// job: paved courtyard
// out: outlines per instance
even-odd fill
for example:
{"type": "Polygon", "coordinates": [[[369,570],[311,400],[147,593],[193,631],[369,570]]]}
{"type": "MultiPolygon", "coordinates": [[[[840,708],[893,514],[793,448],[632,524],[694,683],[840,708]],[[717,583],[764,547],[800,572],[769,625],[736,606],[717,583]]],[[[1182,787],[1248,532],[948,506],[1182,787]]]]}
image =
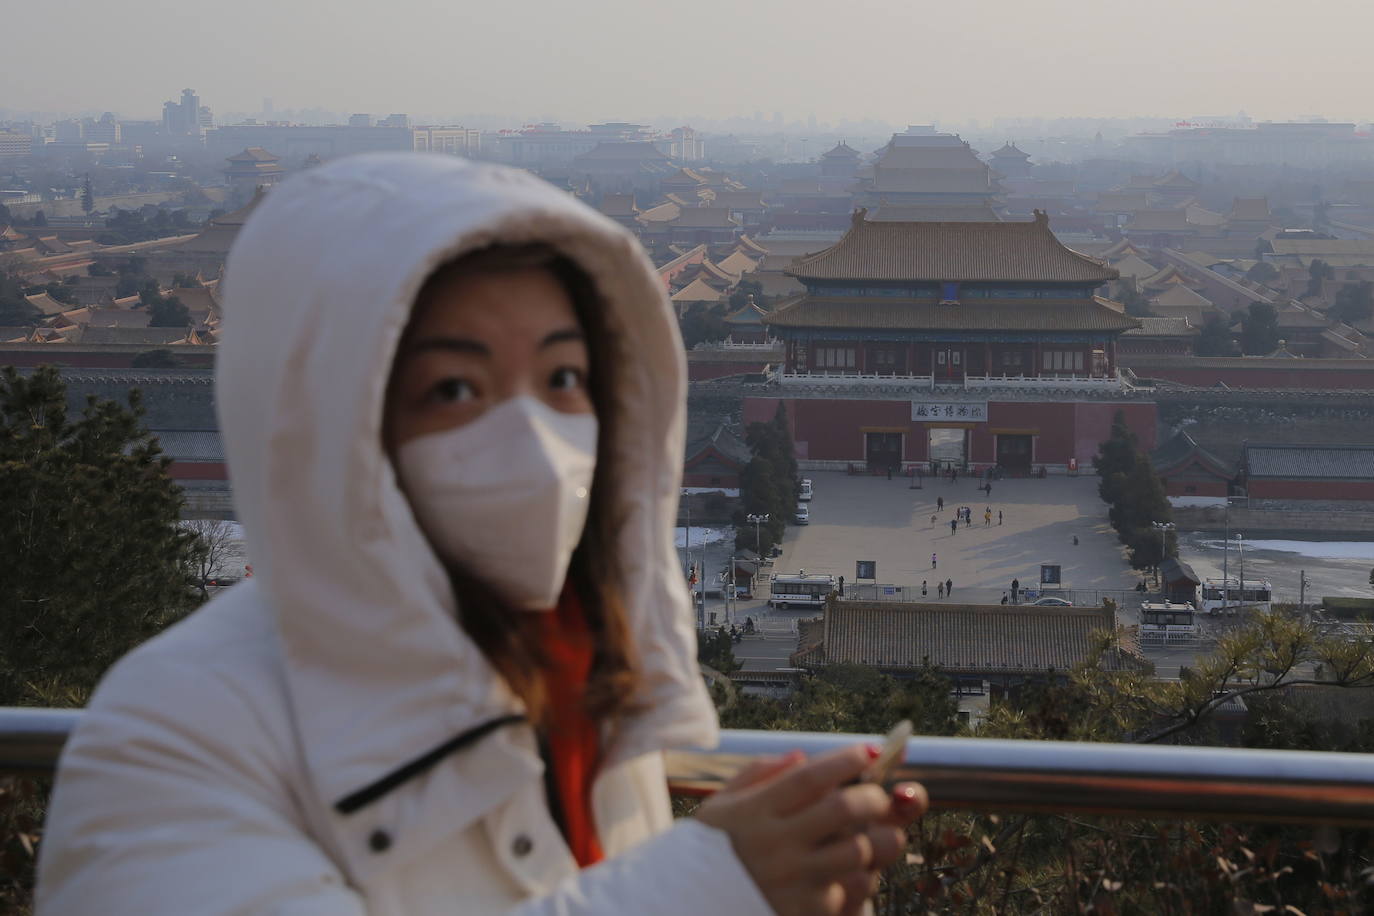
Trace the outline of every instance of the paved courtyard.
{"type": "Polygon", "coordinates": [[[910,479],[847,475],[841,472],[809,472],[815,489],[809,526],[789,526],[774,571],[842,575],[851,582],[857,559],[876,560],[878,583],[919,587],[927,579],[933,601],[936,581],[953,580],[955,596],[965,601],[997,603],[1013,578],[1032,587],[1038,582],[1040,563],[1061,564],[1064,587],[1075,589],[1130,589],[1139,581],[1128,566],[1096,492],[1096,476],[993,480],[990,497],[978,489],[982,481],[963,478],[952,484],[944,479],[925,479],[922,489],[910,489],[910,479]],[[952,534],[949,525],[957,507],[970,506],[974,523],[952,534]],[[990,506],[992,526],[984,526],[983,513],[990,506]],[[931,569],[931,552],[938,554],[938,569],[931,569]],[[943,512],[936,509],[937,496],[945,499],[943,512]],[[1003,523],[998,525],[997,511],[1003,512],[1003,523]]]}

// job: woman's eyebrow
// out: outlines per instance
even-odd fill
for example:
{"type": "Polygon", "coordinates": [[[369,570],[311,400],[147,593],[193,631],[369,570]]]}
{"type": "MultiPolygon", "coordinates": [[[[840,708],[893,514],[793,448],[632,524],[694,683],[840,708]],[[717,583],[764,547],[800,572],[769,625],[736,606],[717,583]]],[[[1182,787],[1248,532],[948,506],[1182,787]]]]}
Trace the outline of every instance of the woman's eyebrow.
{"type": "Polygon", "coordinates": [[[561,330],[555,331],[546,336],[540,345],[541,349],[545,348],[557,343],[566,342],[584,342],[585,336],[582,330],[578,328],[567,328],[561,330]]]}
{"type": "Polygon", "coordinates": [[[442,337],[428,337],[409,344],[406,349],[411,352],[422,352],[432,350],[443,350],[467,353],[484,356],[491,356],[491,349],[483,342],[468,338],[442,337]]]}

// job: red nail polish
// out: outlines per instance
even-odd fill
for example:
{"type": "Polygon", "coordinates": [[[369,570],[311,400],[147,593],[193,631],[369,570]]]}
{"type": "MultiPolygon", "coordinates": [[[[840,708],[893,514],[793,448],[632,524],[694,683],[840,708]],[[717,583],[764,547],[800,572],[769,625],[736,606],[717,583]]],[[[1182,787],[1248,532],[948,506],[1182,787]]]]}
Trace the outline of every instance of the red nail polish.
{"type": "Polygon", "coordinates": [[[917,789],[913,786],[905,785],[894,788],[894,799],[905,804],[909,804],[915,801],[917,797],[917,789]]]}
{"type": "Polygon", "coordinates": [[[882,751],[881,747],[875,744],[865,744],[865,750],[870,759],[876,759],[881,755],[882,751]]]}

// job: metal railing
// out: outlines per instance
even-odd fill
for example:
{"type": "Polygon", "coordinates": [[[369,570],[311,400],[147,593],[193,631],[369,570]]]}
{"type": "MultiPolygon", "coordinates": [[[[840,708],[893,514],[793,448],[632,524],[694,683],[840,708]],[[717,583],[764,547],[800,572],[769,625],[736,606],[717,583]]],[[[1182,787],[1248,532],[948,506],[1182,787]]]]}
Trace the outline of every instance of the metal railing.
{"type": "MultiPolygon", "coordinates": [[[[962,738],[912,738],[893,779],[923,783],[935,810],[1062,813],[1067,812],[1168,819],[1216,819],[1243,822],[1293,822],[1374,827],[1374,756],[1361,754],[962,738]]],[[[754,758],[798,749],[812,755],[859,741],[881,742],[877,736],[766,731],[727,730],[717,749],[667,753],[669,789],[676,795],[703,796],[714,792],[754,758]]],[[[82,714],[78,710],[0,708],[0,771],[29,774],[51,773],[68,735],[82,714]]]]}

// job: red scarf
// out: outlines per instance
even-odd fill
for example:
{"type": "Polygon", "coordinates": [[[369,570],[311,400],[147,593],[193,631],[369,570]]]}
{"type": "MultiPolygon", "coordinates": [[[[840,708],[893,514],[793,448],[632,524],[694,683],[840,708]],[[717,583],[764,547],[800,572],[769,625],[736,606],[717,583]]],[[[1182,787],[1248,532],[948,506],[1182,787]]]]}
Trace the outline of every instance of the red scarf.
{"type": "Polygon", "coordinates": [[[541,649],[548,665],[545,675],[551,725],[547,737],[548,763],[552,771],[551,785],[562,814],[562,828],[571,852],[582,868],[602,861],[603,855],[596,832],[591,803],[591,790],[599,762],[600,744],[598,723],[587,714],[584,701],[595,649],[582,604],[572,587],[565,587],[557,607],[550,613],[540,636],[541,649]]]}

